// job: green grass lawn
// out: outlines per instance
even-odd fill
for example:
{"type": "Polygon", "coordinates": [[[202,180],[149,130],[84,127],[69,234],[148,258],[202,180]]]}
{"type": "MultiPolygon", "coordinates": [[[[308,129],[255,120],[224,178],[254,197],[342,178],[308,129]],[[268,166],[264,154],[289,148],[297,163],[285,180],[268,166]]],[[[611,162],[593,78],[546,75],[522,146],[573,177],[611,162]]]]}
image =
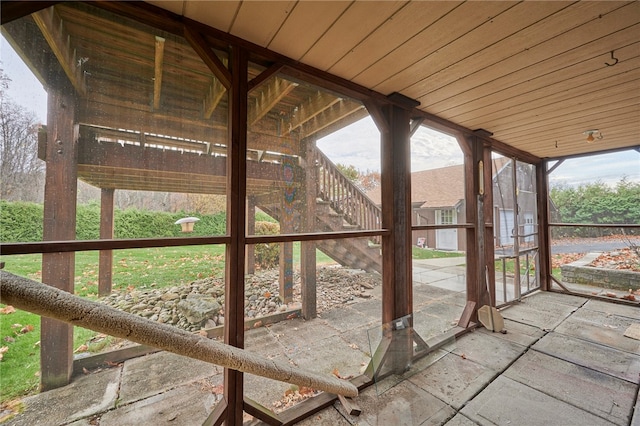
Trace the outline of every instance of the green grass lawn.
{"type": "MultiPolygon", "coordinates": [[[[149,288],[158,288],[189,283],[199,278],[214,276],[222,276],[224,269],[224,246],[193,246],[160,248],[120,250],[114,251],[113,290],[125,290],[131,286],[140,289],[149,288]]],[[[17,309],[14,313],[0,313],[0,347],[7,347],[0,365],[0,403],[37,391],[39,380],[38,376],[40,359],[39,345],[40,337],[40,316],[17,309]]],[[[76,252],[75,293],[80,296],[96,300],[98,291],[98,252],[76,252]]],[[[17,255],[3,257],[6,271],[41,281],[41,255],[17,255]]],[[[108,345],[111,338],[92,331],[76,327],[74,331],[74,349],[86,344],[90,352],[98,352],[108,345]]]]}
{"type": "Polygon", "coordinates": [[[413,246],[412,249],[412,255],[413,259],[428,259],[441,258],[460,257],[464,257],[465,253],[461,252],[443,251],[442,250],[424,249],[413,246]]]}
{"type": "MultiPolygon", "coordinates": [[[[137,289],[170,287],[189,283],[204,277],[222,277],[224,273],[224,245],[114,250],[113,271],[113,290],[126,291],[132,287],[137,289]]],[[[36,392],[39,382],[40,353],[39,349],[40,333],[40,316],[20,310],[10,313],[0,313],[0,348],[7,347],[0,364],[0,403],[36,392]]],[[[97,299],[98,289],[98,252],[76,252],[75,294],[90,299],[97,299]]],[[[6,271],[41,282],[41,255],[16,255],[3,257],[6,271]]],[[[76,327],[74,331],[74,350],[85,344],[89,352],[99,352],[110,343],[111,338],[92,331],[76,327]]],[[[317,250],[317,265],[336,263],[332,259],[317,250]]],[[[294,243],[294,264],[299,264],[300,254],[300,243],[294,243]]]]}

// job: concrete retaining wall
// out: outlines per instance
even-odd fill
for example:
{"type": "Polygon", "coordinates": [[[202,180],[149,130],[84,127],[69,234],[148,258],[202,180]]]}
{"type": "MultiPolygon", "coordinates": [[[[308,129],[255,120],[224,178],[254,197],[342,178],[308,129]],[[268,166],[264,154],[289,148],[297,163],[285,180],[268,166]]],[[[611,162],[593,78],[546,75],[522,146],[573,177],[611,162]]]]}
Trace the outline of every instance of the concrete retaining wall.
{"type": "Polygon", "coordinates": [[[590,253],[578,261],[561,266],[562,282],[590,285],[611,289],[626,290],[636,290],[640,289],[640,273],[624,270],[597,268],[588,265],[601,254],[599,253],[590,253]]]}

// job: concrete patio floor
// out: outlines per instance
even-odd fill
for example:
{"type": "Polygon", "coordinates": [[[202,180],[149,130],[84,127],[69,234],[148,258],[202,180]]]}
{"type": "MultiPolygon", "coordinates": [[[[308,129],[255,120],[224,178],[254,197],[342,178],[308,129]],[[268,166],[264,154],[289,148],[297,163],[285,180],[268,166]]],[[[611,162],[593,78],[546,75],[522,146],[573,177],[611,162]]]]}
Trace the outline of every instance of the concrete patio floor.
{"type": "MultiPolygon", "coordinates": [[[[505,319],[506,334],[477,329],[420,359],[405,374],[391,376],[362,391],[355,401],[363,412],[358,416],[349,416],[339,402],[298,423],[302,425],[558,425],[640,425],[640,403],[638,396],[640,377],[640,342],[622,335],[632,323],[640,323],[640,309],[587,298],[553,293],[536,293],[501,311],[505,319]]],[[[164,352],[159,352],[76,377],[69,386],[23,399],[24,412],[3,424],[10,425],[201,425],[221,397],[222,368],[164,352]]],[[[370,299],[332,310],[311,321],[296,319],[248,331],[246,347],[267,357],[289,361],[303,368],[325,375],[337,369],[342,376],[359,375],[376,341],[369,342],[379,320],[379,299],[376,294],[370,299]]],[[[464,292],[458,287],[447,289],[441,280],[436,286],[418,278],[414,272],[415,329],[425,339],[451,328],[451,321],[459,316],[464,305],[464,292]]],[[[290,389],[290,385],[246,374],[245,389],[247,396],[269,408],[290,389]]],[[[452,277],[439,277],[457,285],[459,278],[455,272],[452,277]]],[[[263,424],[248,418],[246,424],[263,424]]]]}

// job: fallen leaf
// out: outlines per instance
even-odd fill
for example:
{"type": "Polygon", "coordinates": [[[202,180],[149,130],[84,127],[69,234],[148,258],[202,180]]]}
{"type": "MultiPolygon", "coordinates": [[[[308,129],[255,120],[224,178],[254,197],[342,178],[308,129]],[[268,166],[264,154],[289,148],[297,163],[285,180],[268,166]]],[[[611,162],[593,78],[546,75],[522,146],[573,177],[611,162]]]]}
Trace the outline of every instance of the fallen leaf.
{"type": "Polygon", "coordinates": [[[16,341],[15,340],[14,338],[10,336],[5,336],[3,340],[8,343],[12,343],[16,341]]]}
{"type": "Polygon", "coordinates": [[[0,361],[2,361],[4,355],[9,349],[9,347],[5,346],[4,347],[0,347],[0,361]]]}
{"type": "Polygon", "coordinates": [[[88,351],[88,346],[85,344],[81,344],[73,353],[84,352],[88,351]]]}
{"type": "Polygon", "coordinates": [[[253,328],[257,328],[262,326],[263,325],[262,321],[257,321],[253,324],[253,328]]]}
{"type": "Polygon", "coordinates": [[[84,374],[90,374],[90,371],[84,367],[82,369],[84,374]]]}
{"type": "Polygon", "coordinates": [[[34,326],[30,324],[27,325],[21,328],[20,333],[25,334],[34,330],[34,326]]]}
{"type": "Polygon", "coordinates": [[[10,314],[15,312],[15,308],[13,306],[9,305],[5,306],[5,307],[0,309],[0,314],[10,314]]]}

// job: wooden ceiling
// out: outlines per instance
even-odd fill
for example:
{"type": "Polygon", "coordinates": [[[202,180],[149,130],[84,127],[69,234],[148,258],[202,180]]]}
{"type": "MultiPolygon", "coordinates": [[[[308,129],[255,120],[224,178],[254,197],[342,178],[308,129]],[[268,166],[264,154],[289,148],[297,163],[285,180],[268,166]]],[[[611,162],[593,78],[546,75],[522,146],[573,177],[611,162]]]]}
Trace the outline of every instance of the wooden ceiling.
{"type": "Polygon", "coordinates": [[[430,2],[426,1],[163,1],[148,2],[194,20],[386,95],[396,91],[420,102],[419,109],[472,130],[482,128],[492,133],[495,139],[540,157],[557,157],[640,145],[640,2],[588,1],[513,2],[507,1],[430,2]],[[584,131],[597,128],[604,137],[588,145],[584,131]]]}
{"type": "MultiPolygon", "coordinates": [[[[470,130],[483,129],[493,134],[493,139],[543,159],[640,146],[640,2],[592,1],[567,2],[451,1],[171,1],[148,1],[153,11],[133,3],[95,3],[108,10],[127,11],[129,16],[156,25],[158,30],[82,3],[63,3],[35,13],[32,18],[5,23],[5,12],[12,6],[28,8],[29,3],[3,2],[3,32],[47,87],[52,82],[51,63],[56,60],[82,99],[81,122],[95,128],[128,129],[144,144],[145,136],[178,149],[213,154],[223,149],[226,138],[226,41],[216,42],[215,33],[241,42],[266,60],[255,60],[250,70],[249,146],[257,157],[277,145],[283,154],[297,154],[298,148],[290,146],[305,137],[322,136],[367,114],[362,104],[337,93],[340,80],[350,84],[345,95],[373,93],[385,96],[396,92],[421,103],[416,109],[428,116],[425,122],[436,127],[448,124],[470,130]],[[325,76],[337,76],[325,91],[301,82],[312,71],[325,76]],[[218,30],[208,35],[183,30],[181,21],[195,21],[218,30]],[[209,43],[221,48],[210,58],[220,70],[214,73],[198,48],[209,43]],[[588,143],[585,131],[598,128],[595,142],[588,143]],[[286,67],[269,69],[279,61],[286,67]]],[[[323,86],[322,76],[313,82],[323,86]]]]}

